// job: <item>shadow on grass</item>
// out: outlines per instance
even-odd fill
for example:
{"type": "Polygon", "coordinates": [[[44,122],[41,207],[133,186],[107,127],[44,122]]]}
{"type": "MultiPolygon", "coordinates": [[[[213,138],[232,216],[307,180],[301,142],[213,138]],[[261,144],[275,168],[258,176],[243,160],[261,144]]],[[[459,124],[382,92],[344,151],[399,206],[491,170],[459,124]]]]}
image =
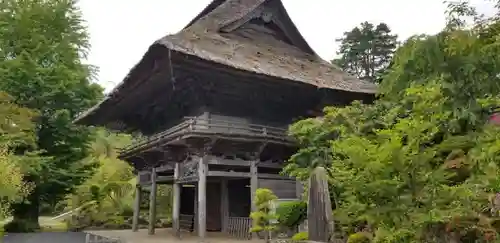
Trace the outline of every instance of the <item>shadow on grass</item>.
{"type": "MultiPolygon", "coordinates": [[[[68,229],[67,225],[65,222],[57,220],[52,220],[51,217],[49,217],[43,216],[39,218],[40,227],[40,231],[43,232],[66,232],[68,229]]],[[[13,218],[9,218],[5,220],[0,222],[0,232],[2,232],[5,225],[10,222],[13,218]]]]}

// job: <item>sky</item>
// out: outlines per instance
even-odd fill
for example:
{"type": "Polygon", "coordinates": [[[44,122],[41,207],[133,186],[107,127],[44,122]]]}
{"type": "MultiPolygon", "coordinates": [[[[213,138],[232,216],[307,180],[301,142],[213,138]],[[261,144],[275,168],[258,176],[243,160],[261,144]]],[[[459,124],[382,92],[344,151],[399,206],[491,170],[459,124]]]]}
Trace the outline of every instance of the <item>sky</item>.
{"type": "MultiPolygon", "coordinates": [[[[109,91],[123,79],[129,71],[141,58],[151,44],[156,40],[166,35],[175,33],[181,29],[211,2],[210,0],[80,0],[79,4],[84,18],[87,22],[92,47],[87,61],[100,68],[97,81],[109,91]]],[[[282,0],[287,11],[301,33],[315,51],[326,60],[332,60],[338,49],[338,45],[335,40],[341,37],[343,33],[365,21],[376,23],[384,22],[403,40],[415,34],[433,34],[442,29],[445,23],[445,5],[442,0],[282,0]]],[[[483,0],[469,0],[473,5],[477,7],[480,12],[492,12],[492,5],[483,0]]]]}

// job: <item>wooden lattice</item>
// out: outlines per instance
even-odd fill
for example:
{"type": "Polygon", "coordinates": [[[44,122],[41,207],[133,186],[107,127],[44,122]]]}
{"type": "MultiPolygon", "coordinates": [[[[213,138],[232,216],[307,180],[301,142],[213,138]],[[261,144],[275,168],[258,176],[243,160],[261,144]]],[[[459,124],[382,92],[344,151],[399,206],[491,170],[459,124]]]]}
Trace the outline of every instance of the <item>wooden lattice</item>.
{"type": "Polygon", "coordinates": [[[251,237],[250,229],[251,227],[251,219],[247,217],[229,217],[228,219],[228,223],[227,227],[228,227],[227,231],[229,235],[238,239],[250,239],[251,237]]]}

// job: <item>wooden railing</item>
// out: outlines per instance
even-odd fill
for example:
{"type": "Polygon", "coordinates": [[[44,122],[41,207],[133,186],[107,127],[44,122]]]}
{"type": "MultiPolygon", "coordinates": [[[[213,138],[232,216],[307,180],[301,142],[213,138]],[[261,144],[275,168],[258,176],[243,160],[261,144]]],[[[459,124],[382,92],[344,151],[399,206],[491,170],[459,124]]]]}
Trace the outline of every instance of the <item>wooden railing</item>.
{"type": "Polygon", "coordinates": [[[226,120],[199,118],[201,117],[185,117],[181,123],[166,130],[156,134],[144,138],[129,146],[124,148],[121,152],[129,151],[135,149],[140,148],[176,137],[177,136],[192,133],[211,134],[234,135],[256,137],[260,137],[268,139],[274,139],[286,141],[291,141],[287,134],[287,129],[278,127],[267,126],[258,124],[245,123],[226,120]]]}
{"type": "Polygon", "coordinates": [[[229,217],[228,219],[228,223],[227,227],[228,227],[227,231],[229,235],[238,239],[250,239],[251,237],[250,229],[251,227],[251,219],[247,217],[229,217]]]}

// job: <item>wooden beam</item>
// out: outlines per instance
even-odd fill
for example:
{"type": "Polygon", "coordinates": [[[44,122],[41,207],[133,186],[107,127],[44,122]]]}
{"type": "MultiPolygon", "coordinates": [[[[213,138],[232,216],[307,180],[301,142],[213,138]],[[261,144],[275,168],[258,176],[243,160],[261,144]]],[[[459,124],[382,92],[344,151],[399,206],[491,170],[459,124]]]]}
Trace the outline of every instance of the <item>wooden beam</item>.
{"type": "Polygon", "coordinates": [[[208,174],[208,176],[219,177],[231,177],[244,178],[248,178],[250,177],[250,173],[246,172],[242,172],[226,171],[209,171],[208,174]]]}
{"type": "Polygon", "coordinates": [[[274,162],[269,162],[263,161],[265,162],[259,162],[257,165],[257,167],[262,168],[281,169],[284,167],[282,164],[272,163],[274,162]]]}
{"type": "Polygon", "coordinates": [[[241,159],[227,159],[219,157],[213,156],[209,156],[208,159],[208,164],[213,165],[219,165],[234,166],[238,166],[249,167],[250,165],[250,161],[246,161],[241,159]]]}
{"type": "Polygon", "coordinates": [[[174,176],[172,175],[170,176],[157,176],[157,177],[156,181],[159,182],[174,182],[174,176]]]}
{"type": "Polygon", "coordinates": [[[287,176],[284,176],[277,174],[259,173],[258,175],[259,180],[260,179],[267,179],[284,180],[293,180],[295,179],[287,176]]]}
{"type": "MultiPolygon", "coordinates": [[[[223,171],[209,171],[207,176],[214,177],[224,177],[245,178],[251,178],[253,173],[245,172],[223,171]]],[[[257,173],[257,178],[262,179],[266,179],[285,180],[294,180],[293,178],[276,174],[264,173],[257,173]]]]}
{"type": "MultiPolygon", "coordinates": [[[[250,167],[251,163],[251,161],[240,159],[227,159],[215,156],[209,156],[208,159],[208,164],[211,165],[218,165],[233,166],[250,167]]],[[[271,162],[263,161],[264,162],[259,162],[257,163],[257,167],[262,168],[280,169],[284,167],[282,166],[284,165],[271,162]]]]}
{"type": "Polygon", "coordinates": [[[156,198],[157,190],[156,173],[155,168],[152,168],[151,175],[151,185],[150,198],[149,213],[149,217],[148,234],[150,235],[154,235],[155,231],[156,215],[156,198]]]}
{"type": "Polygon", "coordinates": [[[166,164],[156,167],[156,172],[164,172],[174,170],[175,166],[174,164],[166,164]]]}

